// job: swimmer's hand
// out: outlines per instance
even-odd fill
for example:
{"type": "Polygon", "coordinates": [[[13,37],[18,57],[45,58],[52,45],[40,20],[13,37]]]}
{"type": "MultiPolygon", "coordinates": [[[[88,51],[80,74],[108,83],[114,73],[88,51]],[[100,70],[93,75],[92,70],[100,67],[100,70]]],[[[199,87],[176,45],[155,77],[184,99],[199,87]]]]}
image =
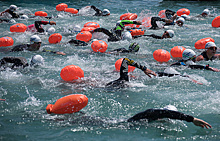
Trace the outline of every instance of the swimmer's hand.
{"type": "Polygon", "coordinates": [[[67,55],[63,52],[56,52],[56,54],[63,55],[67,55]]]}
{"type": "Polygon", "coordinates": [[[206,127],[208,130],[208,128],[212,128],[212,126],[206,122],[200,119],[196,118],[195,117],[193,121],[194,125],[199,126],[203,128],[206,127]]]}
{"type": "Polygon", "coordinates": [[[157,76],[155,72],[149,69],[147,69],[143,72],[151,78],[151,75],[149,74],[151,74],[155,76],[157,76]]]}
{"type": "Polygon", "coordinates": [[[56,25],[56,22],[52,21],[51,20],[49,24],[52,25],[56,25]]]}

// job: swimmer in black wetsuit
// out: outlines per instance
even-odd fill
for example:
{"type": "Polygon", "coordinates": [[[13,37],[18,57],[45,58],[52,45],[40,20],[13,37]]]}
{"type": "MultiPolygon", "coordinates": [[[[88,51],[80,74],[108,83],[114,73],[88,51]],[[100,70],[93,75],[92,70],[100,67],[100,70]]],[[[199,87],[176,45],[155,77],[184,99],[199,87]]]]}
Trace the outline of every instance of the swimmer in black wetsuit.
{"type": "Polygon", "coordinates": [[[200,61],[204,60],[206,61],[211,60],[211,61],[215,59],[220,59],[220,54],[216,54],[217,47],[215,43],[213,42],[210,42],[206,43],[205,47],[206,51],[202,52],[199,56],[196,57],[195,61],[200,61]]]}
{"type": "Polygon", "coordinates": [[[172,30],[168,30],[164,31],[164,32],[162,36],[159,36],[154,34],[146,35],[135,36],[132,38],[138,38],[144,36],[151,37],[156,39],[160,39],[171,38],[174,36],[174,31],[172,30]]]}
{"type": "Polygon", "coordinates": [[[125,83],[126,82],[130,81],[129,80],[128,73],[128,65],[130,65],[140,69],[147,75],[151,78],[150,74],[151,74],[155,76],[156,76],[156,73],[151,70],[146,68],[146,67],[139,64],[133,60],[127,59],[129,58],[124,58],[122,61],[120,69],[120,78],[107,84],[106,83],[106,87],[117,87],[122,88],[126,86],[125,83]]]}
{"type": "Polygon", "coordinates": [[[122,48],[116,49],[109,52],[107,53],[129,53],[138,52],[138,51],[140,47],[138,43],[135,42],[130,45],[128,50],[124,48],[122,48]]]}
{"type": "Polygon", "coordinates": [[[1,16],[5,13],[9,13],[11,16],[11,18],[19,18],[19,15],[15,13],[15,12],[17,8],[17,6],[16,5],[12,5],[8,8],[10,9],[7,9],[4,11],[0,13],[0,17],[1,16]]]}
{"type": "Polygon", "coordinates": [[[124,30],[125,26],[125,24],[135,24],[139,25],[143,24],[139,21],[138,21],[122,20],[118,22],[117,21],[116,27],[110,30],[104,29],[106,28],[97,28],[94,30],[89,32],[92,32],[90,33],[98,32],[102,32],[110,37],[108,39],[109,43],[111,41],[117,41],[121,40],[122,32],[124,30]]]}
{"type": "Polygon", "coordinates": [[[109,16],[110,15],[110,11],[108,9],[104,9],[103,11],[99,9],[93,5],[90,7],[96,11],[96,12],[94,16],[109,16]]]}
{"type": "Polygon", "coordinates": [[[41,33],[45,31],[41,26],[42,24],[45,25],[49,24],[52,25],[56,25],[56,22],[52,21],[35,21],[35,28],[38,30],[36,31],[41,33]]]}
{"type": "Polygon", "coordinates": [[[184,120],[188,122],[192,122],[195,124],[193,125],[199,126],[204,128],[204,127],[208,129],[208,128],[212,128],[212,126],[206,122],[200,119],[194,117],[190,115],[187,115],[183,113],[177,111],[166,109],[146,109],[148,110],[139,113],[135,115],[127,120],[128,122],[132,122],[139,121],[145,119],[150,120],[148,121],[156,120],[164,118],[176,119],[180,120],[184,120]]]}

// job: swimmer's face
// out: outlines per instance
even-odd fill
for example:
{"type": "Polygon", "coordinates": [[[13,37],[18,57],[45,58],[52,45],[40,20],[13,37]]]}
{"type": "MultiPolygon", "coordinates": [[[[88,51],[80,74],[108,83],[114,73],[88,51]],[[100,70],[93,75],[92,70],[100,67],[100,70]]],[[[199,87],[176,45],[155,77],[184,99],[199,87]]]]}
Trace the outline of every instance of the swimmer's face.
{"type": "Polygon", "coordinates": [[[183,22],[181,21],[176,21],[176,24],[181,27],[183,26],[183,22]]]}
{"type": "Polygon", "coordinates": [[[207,13],[203,13],[201,14],[203,17],[207,17],[209,15],[207,13]]]}
{"type": "Polygon", "coordinates": [[[171,38],[168,32],[166,31],[165,31],[162,36],[162,38],[171,38]]]}
{"type": "Polygon", "coordinates": [[[211,48],[210,46],[207,50],[207,52],[214,54],[216,53],[217,47],[213,46],[211,48]]]}
{"type": "Polygon", "coordinates": [[[31,45],[31,49],[32,51],[36,51],[40,49],[41,43],[42,42],[35,42],[31,45]]]}

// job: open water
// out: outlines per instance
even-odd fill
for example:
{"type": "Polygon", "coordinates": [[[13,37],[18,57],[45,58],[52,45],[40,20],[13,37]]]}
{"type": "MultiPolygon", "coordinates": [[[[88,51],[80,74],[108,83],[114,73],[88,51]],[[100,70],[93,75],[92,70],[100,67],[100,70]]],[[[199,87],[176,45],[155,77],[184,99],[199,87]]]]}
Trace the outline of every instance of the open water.
{"type": "MultiPolygon", "coordinates": [[[[198,56],[202,51],[194,49],[194,43],[201,38],[212,37],[218,46],[220,45],[220,28],[212,28],[211,23],[214,17],[186,21],[187,27],[168,27],[175,31],[175,36],[171,39],[167,39],[159,40],[145,37],[136,39],[129,41],[109,42],[107,51],[123,47],[128,48],[129,44],[134,41],[140,44],[140,51],[136,54],[126,54],[114,55],[102,53],[94,53],[89,45],[84,47],[65,44],[49,44],[48,40],[49,34],[40,34],[42,41],[42,48],[64,52],[68,55],[64,56],[39,51],[33,52],[26,51],[22,52],[7,52],[7,48],[1,48],[0,57],[9,56],[24,56],[29,62],[33,55],[38,54],[42,55],[45,60],[45,65],[37,68],[27,68],[23,70],[12,70],[8,69],[0,72],[0,98],[7,100],[0,102],[0,140],[46,140],[61,141],[78,140],[98,140],[115,141],[122,140],[126,141],[155,140],[220,140],[220,100],[219,73],[203,70],[193,70],[185,68],[175,68],[179,73],[188,75],[204,85],[199,85],[184,77],[175,77],[149,78],[140,70],[136,69],[132,74],[137,78],[131,78],[130,83],[130,87],[121,89],[115,89],[109,90],[104,87],[106,83],[119,78],[119,73],[114,71],[116,60],[124,57],[128,57],[155,71],[162,71],[175,61],[171,59],[168,63],[161,64],[155,61],[152,54],[157,49],[164,49],[168,51],[175,46],[183,46],[194,50],[198,56]],[[203,119],[212,125],[213,129],[203,129],[185,121],[171,120],[158,121],[152,122],[128,123],[124,121],[135,114],[150,108],[159,108],[169,104],[175,105],[181,112],[203,119]],[[82,109],[83,115],[79,113],[62,115],[48,115],[45,109],[48,104],[54,104],[56,100],[70,94],[83,94],[87,96],[89,100],[88,105],[82,109]],[[77,65],[83,69],[87,83],[68,83],[61,80],[60,73],[61,69],[70,64],[77,65]]],[[[114,27],[120,16],[125,13],[130,12],[138,14],[138,20],[146,16],[156,16],[160,10],[169,9],[176,11],[181,8],[187,8],[191,11],[190,15],[193,16],[199,14],[206,8],[210,9],[211,13],[218,17],[220,6],[219,0],[214,2],[206,1],[202,2],[196,1],[173,1],[151,0],[87,0],[61,1],[55,0],[51,1],[47,0],[42,1],[26,0],[12,0],[8,1],[0,1],[0,11],[7,9],[12,3],[19,7],[18,11],[28,14],[32,14],[38,11],[43,11],[47,12],[49,16],[63,15],[63,18],[57,18],[51,19],[57,22],[57,26],[53,26],[63,37],[61,43],[64,43],[75,37],[77,33],[71,32],[75,24],[81,27],[86,23],[91,21],[99,23],[101,27],[109,29],[114,27]],[[66,3],[69,7],[76,8],[81,8],[88,5],[94,5],[101,9],[107,8],[111,11],[111,15],[107,17],[81,16],[71,16],[62,12],[56,11],[55,6],[60,3],[66,3]]],[[[25,43],[29,43],[29,37],[34,33],[10,33],[9,27],[15,23],[0,23],[0,37],[9,36],[14,39],[14,45],[25,43]]],[[[208,64],[213,67],[220,68],[220,60],[201,62],[197,63],[204,65],[208,64]]],[[[26,25],[33,24],[35,20],[46,20],[39,18],[25,20],[17,19],[16,22],[20,22],[26,25]]],[[[165,29],[155,31],[147,30],[145,34],[149,34],[154,33],[161,36],[165,29]]],[[[51,27],[47,24],[44,28],[51,27]]]]}

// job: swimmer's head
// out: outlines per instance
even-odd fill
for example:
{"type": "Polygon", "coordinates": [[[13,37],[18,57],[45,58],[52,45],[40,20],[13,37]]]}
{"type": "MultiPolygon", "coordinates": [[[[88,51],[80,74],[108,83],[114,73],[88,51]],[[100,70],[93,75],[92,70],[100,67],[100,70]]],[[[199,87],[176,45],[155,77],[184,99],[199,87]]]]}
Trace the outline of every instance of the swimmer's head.
{"type": "Polygon", "coordinates": [[[195,58],[196,57],[196,53],[191,49],[185,49],[182,54],[182,59],[185,60],[191,60],[195,58]]]}
{"type": "Polygon", "coordinates": [[[56,31],[54,27],[49,27],[51,28],[48,28],[47,32],[49,33],[47,34],[52,34],[56,32],[54,31],[56,31]]]}
{"type": "Polygon", "coordinates": [[[103,16],[109,16],[110,15],[110,11],[108,9],[104,9],[102,12],[103,16]]]}
{"type": "Polygon", "coordinates": [[[202,15],[205,15],[203,16],[207,15],[206,16],[209,15],[210,13],[209,9],[204,9],[202,13],[202,15]]]}
{"type": "Polygon", "coordinates": [[[167,32],[170,38],[172,38],[174,35],[174,31],[172,30],[168,30],[164,32],[167,32]]]}
{"type": "Polygon", "coordinates": [[[213,42],[207,42],[205,46],[205,49],[207,49],[211,47],[216,47],[216,44],[213,42]]]}
{"type": "Polygon", "coordinates": [[[20,18],[25,20],[29,18],[28,17],[27,15],[22,15],[20,18]]]}
{"type": "Polygon", "coordinates": [[[38,35],[35,35],[31,36],[30,40],[30,44],[39,43],[41,43],[41,39],[38,35]]]}
{"type": "Polygon", "coordinates": [[[178,111],[176,107],[172,105],[168,105],[164,107],[163,110],[169,110],[174,111],[178,111]]]}
{"type": "Polygon", "coordinates": [[[9,10],[13,12],[16,11],[17,7],[16,5],[10,5],[9,10]]]}
{"type": "Polygon", "coordinates": [[[138,43],[135,42],[133,43],[129,46],[129,51],[132,52],[138,52],[140,47],[138,43]]]}
{"type": "Polygon", "coordinates": [[[31,60],[30,66],[31,64],[31,66],[42,65],[44,64],[44,58],[40,55],[34,55],[31,60]]]}
{"type": "Polygon", "coordinates": [[[183,17],[179,17],[176,21],[177,25],[179,26],[183,26],[184,22],[185,24],[185,19],[183,17]]]}
{"type": "Polygon", "coordinates": [[[123,33],[122,36],[122,40],[128,40],[128,41],[132,40],[132,36],[130,32],[128,31],[127,31],[123,33]]]}
{"type": "Polygon", "coordinates": [[[190,18],[189,17],[189,16],[185,14],[184,14],[180,16],[183,18],[186,19],[190,18]]]}

